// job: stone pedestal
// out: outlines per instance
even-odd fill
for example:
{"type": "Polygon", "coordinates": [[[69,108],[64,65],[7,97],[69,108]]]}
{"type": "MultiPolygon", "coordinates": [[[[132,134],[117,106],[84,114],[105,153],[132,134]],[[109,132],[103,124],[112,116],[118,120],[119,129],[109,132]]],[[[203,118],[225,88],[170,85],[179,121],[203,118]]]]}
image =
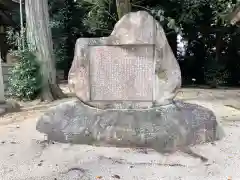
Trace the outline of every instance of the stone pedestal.
{"type": "Polygon", "coordinates": [[[2,69],[2,65],[1,61],[2,61],[0,58],[0,102],[1,104],[4,100],[4,88],[3,77],[2,69]]]}
{"type": "Polygon", "coordinates": [[[12,112],[19,111],[20,107],[20,106],[17,102],[13,101],[1,101],[0,104],[0,116],[8,112],[12,112]]]}
{"type": "Polygon", "coordinates": [[[224,137],[223,131],[219,125],[213,112],[201,106],[177,101],[174,104],[147,109],[137,110],[118,110],[114,109],[110,110],[101,110],[87,106],[76,99],[59,105],[51,109],[38,119],[36,128],[38,131],[47,135],[49,140],[65,143],[82,144],[107,146],[124,147],[144,147],[151,148],[161,153],[168,152],[173,152],[184,148],[190,146],[219,140],[224,137]]]}
{"type": "Polygon", "coordinates": [[[2,64],[2,59],[0,59],[0,116],[5,113],[11,111],[13,111],[14,109],[14,111],[19,109],[20,107],[16,102],[10,101],[9,102],[5,101],[4,92],[4,84],[3,79],[2,64]]]}
{"type": "Polygon", "coordinates": [[[1,107],[5,105],[4,94],[4,87],[3,80],[2,65],[1,61],[2,61],[0,58],[0,115],[4,113],[5,113],[6,109],[3,107],[1,107]]]}

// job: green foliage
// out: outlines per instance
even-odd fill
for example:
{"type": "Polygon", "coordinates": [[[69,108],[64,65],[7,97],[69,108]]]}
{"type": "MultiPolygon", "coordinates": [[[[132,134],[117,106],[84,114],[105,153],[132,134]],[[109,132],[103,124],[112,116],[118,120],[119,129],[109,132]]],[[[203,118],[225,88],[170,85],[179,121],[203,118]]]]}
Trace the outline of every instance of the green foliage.
{"type": "MultiPolygon", "coordinates": [[[[239,40],[233,40],[240,38],[240,29],[230,25],[226,17],[240,0],[168,0],[164,1],[150,0],[131,0],[132,7],[132,11],[145,10],[154,16],[162,25],[168,37],[170,45],[175,49],[174,43],[177,43],[174,39],[176,34],[181,34],[186,44],[185,54],[177,55],[181,60],[180,64],[182,69],[184,82],[191,82],[186,80],[196,78],[196,83],[211,84],[214,86],[231,83],[236,85],[240,76],[238,72],[240,71],[240,65],[237,67],[240,58],[239,47],[240,47],[239,40]]],[[[114,26],[118,19],[117,16],[116,1],[108,0],[66,0],[62,1],[56,0],[49,1],[49,9],[54,46],[54,50],[57,62],[57,68],[67,70],[71,64],[73,57],[75,43],[77,38],[84,37],[96,37],[107,36],[111,33],[114,26]]],[[[19,38],[19,34],[14,33],[14,31],[9,32],[9,41],[12,46],[18,47],[19,38]]]]}
{"type": "MultiPolygon", "coordinates": [[[[232,38],[236,36],[237,30],[232,28],[226,20],[226,16],[232,9],[235,6],[236,2],[228,0],[169,0],[165,1],[147,0],[131,0],[132,11],[145,10],[152,14],[162,25],[167,35],[174,34],[181,34],[184,39],[187,43],[186,55],[181,57],[184,62],[181,67],[184,72],[184,78],[197,78],[197,83],[218,84],[225,84],[233,74],[229,68],[230,67],[236,71],[238,70],[231,67],[235,66],[229,64],[234,62],[233,60],[229,61],[222,66],[221,62],[223,58],[228,59],[237,58],[236,52],[234,49],[237,45],[231,46],[231,49],[228,45],[232,38]],[[219,57],[219,59],[214,58],[219,57]]],[[[82,13],[82,21],[80,21],[84,27],[81,32],[85,32],[85,36],[91,37],[108,36],[111,32],[117,20],[117,14],[115,1],[105,0],[78,0],[77,5],[82,13]]],[[[58,50],[59,57],[64,57],[64,54],[69,56],[69,52],[65,50],[70,48],[63,43],[59,43],[58,50]]],[[[63,7],[59,9],[60,14],[59,17],[60,21],[69,17],[64,14],[65,8],[63,7]]],[[[60,26],[61,23],[55,23],[61,28],[55,28],[58,29],[65,28],[64,23],[60,26]]],[[[67,35],[66,36],[57,38],[65,42],[67,35]]],[[[79,16],[72,16],[72,19],[77,19],[79,16]]],[[[71,25],[74,26],[76,22],[71,25]]],[[[71,0],[65,0],[66,2],[71,0]]]]}
{"type": "Polygon", "coordinates": [[[82,22],[86,12],[86,8],[81,5],[82,4],[77,3],[72,0],[66,0],[62,1],[56,0],[50,0],[49,3],[50,25],[52,32],[54,47],[54,51],[56,58],[57,68],[60,69],[67,70],[69,67],[73,58],[74,49],[75,43],[77,38],[85,36],[87,31],[82,22]]]}
{"type": "Polygon", "coordinates": [[[210,60],[206,66],[205,69],[205,78],[206,84],[207,84],[214,88],[218,87],[218,86],[227,84],[227,81],[230,75],[230,74],[224,65],[218,63],[214,60],[210,60]]]}
{"type": "Polygon", "coordinates": [[[13,49],[17,48],[18,46],[19,48],[20,40],[21,40],[19,32],[15,31],[15,29],[11,27],[7,27],[6,34],[8,44],[12,46],[13,49]]]}
{"type": "Polygon", "coordinates": [[[40,67],[36,59],[36,58],[31,52],[27,51],[17,52],[19,60],[10,71],[9,84],[7,94],[12,97],[22,100],[31,100],[35,99],[39,95],[41,88],[41,78],[39,70],[40,70],[40,67]]]}
{"type": "Polygon", "coordinates": [[[20,41],[24,38],[25,45],[27,44],[26,41],[26,37],[21,37],[20,36],[19,32],[14,29],[15,28],[8,27],[7,32],[6,30],[7,37],[7,41],[8,43],[11,47],[10,53],[15,56],[18,60],[14,65],[14,67],[10,70],[10,74],[8,84],[7,95],[22,100],[32,100],[36,98],[39,94],[41,89],[41,85],[40,66],[38,63],[36,58],[33,53],[30,52],[26,46],[25,49],[26,50],[21,50],[20,43],[20,41]]]}
{"type": "Polygon", "coordinates": [[[117,17],[117,13],[115,1],[107,0],[93,0],[95,1],[89,0],[84,0],[80,2],[81,6],[82,6],[86,8],[86,14],[83,20],[83,24],[87,27],[87,31],[91,34],[95,36],[107,36],[111,33],[115,23],[116,23],[118,19],[117,17]]]}
{"type": "Polygon", "coordinates": [[[181,32],[179,25],[177,25],[175,19],[174,19],[171,17],[167,16],[166,12],[164,11],[162,7],[157,7],[159,6],[152,8],[150,8],[150,10],[151,14],[159,21],[162,26],[167,28],[167,33],[166,31],[167,35],[169,33],[175,32],[178,33],[182,33],[181,32]]]}

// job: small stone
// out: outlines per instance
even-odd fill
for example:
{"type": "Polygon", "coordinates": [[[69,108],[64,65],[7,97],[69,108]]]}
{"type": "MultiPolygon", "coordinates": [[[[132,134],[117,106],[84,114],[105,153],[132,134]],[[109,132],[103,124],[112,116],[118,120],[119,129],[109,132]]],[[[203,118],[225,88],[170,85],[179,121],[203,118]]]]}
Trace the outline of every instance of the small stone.
{"type": "Polygon", "coordinates": [[[11,100],[7,101],[6,102],[2,104],[0,102],[0,110],[3,109],[4,109],[5,112],[12,112],[19,111],[20,110],[20,106],[17,102],[13,101],[9,101],[11,100]]]}
{"type": "Polygon", "coordinates": [[[204,157],[200,157],[201,161],[203,162],[207,162],[208,160],[208,159],[204,157]]]}
{"type": "Polygon", "coordinates": [[[42,163],[39,163],[38,166],[42,166],[42,163]]]}
{"type": "Polygon", "coordinates": [[[120,176],[118,175],[114,175],[111,177],[118,179],[120,179],[120,176]]]}
{"type": "Polygon", "coordinates": [[[6,111],[6,109],[4,108],[0,108],[0,115],[4,114],[6,111]]]}
{"type": "Polygon", "coordinates": [[[215,142],[211,142],[211,145],[216,146],[216,143],[215,142]]]}

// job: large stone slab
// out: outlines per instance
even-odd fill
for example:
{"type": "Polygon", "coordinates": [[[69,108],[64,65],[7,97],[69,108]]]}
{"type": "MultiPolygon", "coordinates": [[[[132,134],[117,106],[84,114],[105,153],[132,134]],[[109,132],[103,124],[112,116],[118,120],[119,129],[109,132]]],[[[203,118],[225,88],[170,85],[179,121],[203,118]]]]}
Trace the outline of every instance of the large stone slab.
{"type": "MultiPolygon", "coordinates": [[[[137,12],[133,12],[126,15],[119,20],[115,26],[113,31],[109,37],[99,38],[81,38],[77,40],[75,48],[75,56],[69,74],[69,79],[70,89],[75,92],[77,97],[82,101],[89,104],[89,105],[103,109],[110,108],[134,108],[138,109],[151,107],[154,105],[162,105],[171,104],[173,99],[181,85],[181,74],[179,66],[172,52],[163,29],[159,23],[148,13],[144,11],[139,11],[137,12]],[[118,102],[94,102],[90,101],[90,97],[91,91],[90,86],[91,86],[89,78],[91,77],[89,63],[91,56],[91,46],[110,46],[108,52],[113,54],[112,50],[112,46],[127,45],[130,47],[138,48],[143,45],[154,45],[154,60],[150,56],[146,58],[141,58],[141,54],[135,58],[143,60],[138,65],[143,68],[146,60],[148,62],[153,62],[152,66],[154,66],[153,85],[153,102],[144,102],[142,98],[139,98],[140,102],[129,101],[127,102],[118,97],[115,98],[122,100],[118,102]]],[[[111,74],[111,68],[106,69],[106,73],[111,74]]],[[[120,86],[127,86],[126,82],[122,82],[120,86]]],[[[123,54],[118,59],[124,61],[123,54]]],[[[148,84],[147,77],[143,84],[148,84]]],[[[129,58],[134,57],[129,54],[128,53],[129,58]]],[[[98,86],[98,91],[102,91],[98,86]]],[[[142,74],[144,72],[140,71],[138,72],[142,74]]],[[[108,84],[103,88],[106,89],[108,84]]],[[[140,89],[141,93],[144,89],[140,89]]],[[[141,48],[137,50],[140,51],[141,48]]],[[[99,59],[95,61],[100,61],[99,59]]]]}
{"type": "Polygon", "coordinates": [[[87,144],[91,145],[98,144],[105,146],[130,147],[145,147],[152,148],[159,152],[166,152],[173,151],[193,145],[209,142],[221,139],[223,134],[220,134],[221,130],[213,113],[209,110],[198,105],[185,103],[178,101],[173,104],[156,108],[152,108],[147,110],[101,110],[94,108],[90,108],[77,100],[73,100],[56,106],[39,118],[36,129],[41,132],[48,135],[49,140],[52,140],[65,143],[87,144]]]}
{"type": "Polygon", "coordinates": [[[154,93],[153,94],[154,78],[154,49],[153,45],[132,45],[110,46],[106,46],[90,46],[89,53],[90,65],[90,101],[147,101],[152,102],[154,93]]]}

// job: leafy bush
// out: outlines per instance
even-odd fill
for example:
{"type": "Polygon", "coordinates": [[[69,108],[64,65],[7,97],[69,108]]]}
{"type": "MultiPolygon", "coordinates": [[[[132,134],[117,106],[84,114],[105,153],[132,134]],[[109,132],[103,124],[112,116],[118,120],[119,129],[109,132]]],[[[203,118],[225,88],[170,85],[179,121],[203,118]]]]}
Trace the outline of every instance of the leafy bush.
{"type": "Polygon", "coordinates": [[[216,88],[217,86],[227,84],[227,79],[228,79],[230,75],[228,71],[225,67],[226,66],[217,63],[216,61],[212,60],[208,65],[205,71],[205,78],[206,84],[210,85],[211,87],[216,88]]]}
{"type": "Polygon", "coordinates": [[[32,100],[36,98],[39,94],[41,89],[41,85],[40,66],[37,61],[35,56],[30,52],[25,50],[26,51],[18,52],[17,54],[19,58],[19,60],[11,70],[10,73],[8,90],[7,93],[8,95],[21,100],[32,100]]]}

